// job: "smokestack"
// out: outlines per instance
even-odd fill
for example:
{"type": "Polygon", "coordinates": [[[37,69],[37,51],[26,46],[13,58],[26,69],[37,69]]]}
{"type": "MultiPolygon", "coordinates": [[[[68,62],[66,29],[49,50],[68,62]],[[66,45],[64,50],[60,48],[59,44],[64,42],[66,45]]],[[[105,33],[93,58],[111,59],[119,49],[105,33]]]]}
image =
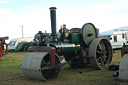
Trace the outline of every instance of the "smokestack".
{"type": "Polygon", "coordinates": [[[58,8],[54,7],[50,7],[49,9],[50,9],[51,22],[51,26],[52,36],[51,34],[52,38],[53,41],[57,41],[57,37],[56,28],[56,9],[58,8]]]}

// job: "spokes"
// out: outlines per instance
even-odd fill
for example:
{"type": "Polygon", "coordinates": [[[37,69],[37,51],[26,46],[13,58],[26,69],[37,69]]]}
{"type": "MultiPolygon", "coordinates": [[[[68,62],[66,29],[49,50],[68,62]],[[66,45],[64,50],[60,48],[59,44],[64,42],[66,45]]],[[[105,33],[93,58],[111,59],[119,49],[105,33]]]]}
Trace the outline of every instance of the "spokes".
{"type": "Polygon", "coordinates": [[[58,75],[60,71],[60,67],[58,68],[53,67],[59,65],[60,65],[60,60],[58,55],[56,53],[55,56],[55,65],[53,66],[51,66],[50,56],[48,55],[44,57],[42,61],[42,65],[41,68],[42,68],[41,72],[43,76],[46,80],[55,79],[58,75]]]}
{"type": "Polygon", "coordinates": [[[90,57],[90,62],[93,66],[95,69],[100,69],[107,68],[111,62],[112,60],[112,48],[110,42],[106,39],[102,38],[98,38],[94,40],[93,41],[90,45],[89,50],[89,55],[91,58],[90,57]]]}
{"type": "Polygon", "coordinates": [[[101,44],[97,45],[99,46],[99,50],[103,50],[101,44]]]}
{"type": "Polygon", "coordinates": [[[107,60],[108,51],[105,49],[107,48],[104,42],[100,42],[97,46],[96,54],[97,62],[100,63],[102,64],[100,65],[105,65],[107,60]]]}
{"type": "Polygon", "coordinates": [[[100,56],[101,64],[104,65],[105,63],[103,61],[103,60],[100,56]]]}
{"type": "Polygon", "coordinates": [[[49,66],[50,65],[50,61],[46,62],[45,60],[42,60],[42,64],[44,65],[41,66],[49,66]]]}
{"type": "Polygon", "coordinates": [[[102,52],[100,51],[95,51],[100,54],[102,52]]]}

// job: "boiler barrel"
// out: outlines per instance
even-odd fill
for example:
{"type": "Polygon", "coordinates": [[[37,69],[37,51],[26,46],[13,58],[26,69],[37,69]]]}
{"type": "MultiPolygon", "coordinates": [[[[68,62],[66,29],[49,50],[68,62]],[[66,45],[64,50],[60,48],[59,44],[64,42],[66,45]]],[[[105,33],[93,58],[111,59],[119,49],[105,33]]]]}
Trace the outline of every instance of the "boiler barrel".
{"type": "Polygon", "coordinates": [[[60,45],[56,45],[57,50],[58,49],[61,49],[61,54],[64,54],[62,55],[67,54],[74,54],[75,50],[76,52],[80,51],[81,47],[80,44],[74,45],[76,44],[70,43],[61,43],[60,45]]]}

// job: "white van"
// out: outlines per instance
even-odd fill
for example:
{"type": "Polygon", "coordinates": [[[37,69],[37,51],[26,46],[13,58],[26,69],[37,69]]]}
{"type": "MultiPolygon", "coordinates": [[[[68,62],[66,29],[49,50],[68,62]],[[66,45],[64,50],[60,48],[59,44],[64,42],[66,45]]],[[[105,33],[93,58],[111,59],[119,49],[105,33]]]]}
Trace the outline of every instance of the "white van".
{"type": "Polygon", "coordinates": [[[115,31],[112,36],[112,40],[110,40],[110,41],[112,45],[112,47],[113,49],[122,48],[122,47],[124,43],[127,44],[128,42],[128,31],[115,31]]]}
{"type": "Polygon", "coordinates": [[[20,42],[25,42],[23,41],[28,42],[32,42],[34,38],[32,37],[25,37],[23,38],[19,38],[11,39],[8,45],[9,52],[10,51],[14,51],[16,47],[20,42]]]}
{"type": "Polygon", "coordinates": [[[123,27],[111,30],[104,32],[100,33],[99,35],[100,37],[104,37],[111,38],[110,42],[111,44],[113,49],[115,49],[122,48],[122,47],[124,43],[127,44],[128,44],[128,26],[124,26],[126,27],[123,27]]]}

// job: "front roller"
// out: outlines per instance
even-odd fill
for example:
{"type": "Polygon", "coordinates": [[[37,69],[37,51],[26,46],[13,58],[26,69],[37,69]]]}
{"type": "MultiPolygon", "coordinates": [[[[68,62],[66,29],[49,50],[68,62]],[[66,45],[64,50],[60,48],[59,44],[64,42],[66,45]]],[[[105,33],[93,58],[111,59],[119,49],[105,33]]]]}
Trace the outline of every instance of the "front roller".
{"type": "Polygon", "coordinates": [[[89,50],[89,58],[90,62],[94,69],[101,69],[108,68],[112,60],[112,56],[113,52],[112,54],[113,50],[112,52],[112,47],[110,43],[107,39],[103,38],[97,38],[93,40],[90,45],[89,50]]]}
{"type": "Polygon", "coordinates": [[[60,64],[60,60],[58,55],[56,53],[55,56],[55,65],[53,66],[51,66],[50,56],[49,52],[29,52],[24,58],[22,62],[22,65],[19,67],[23,69],[22,70],[25,76],[29,77],[27,78],[35,79],[39,80],[46,81],[54,79],[58,76],[60,71],[60,68],[61,67],[55,66],[60,64]]]}

